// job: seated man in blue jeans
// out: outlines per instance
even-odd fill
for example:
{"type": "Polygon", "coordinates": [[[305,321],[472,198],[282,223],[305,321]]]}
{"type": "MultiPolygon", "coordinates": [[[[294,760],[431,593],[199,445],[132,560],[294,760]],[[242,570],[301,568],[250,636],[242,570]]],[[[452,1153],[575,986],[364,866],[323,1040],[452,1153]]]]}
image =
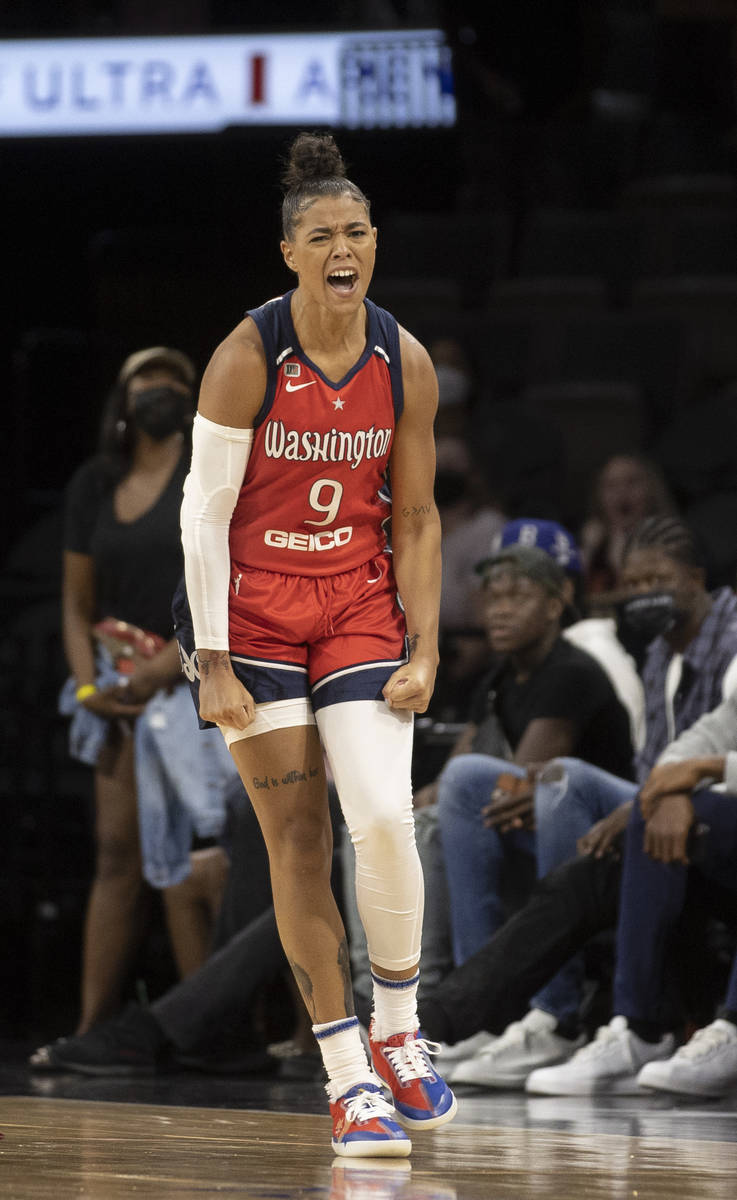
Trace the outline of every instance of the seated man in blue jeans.
{"type": "MultiPolygon", "coordinates": [[[[651,634],[642,672],[646,701],[646,742],[636,757],[636,778],[643,783],[667,742],[715,706],[737,685],[737,599],[727,587],[710,594],[705,588],[703,562],[690,529],[674,517],[651,517],[639,524],[626,548],[621,581],[623,590],[630,594],[623,614],[640,633],[651,634]]],[[[626,826],[637,785],[573,758],[557,758],[540,773],[535,794],[538,872],[541,877],[579,852],[603,855],[626,826]]],[[[522,1086],[530,1071],[564,1061],[578,1048],[575,1022],[583,970],[579,958],[568,963],[532,1001],[531,1010],[521,1022],[514,1022],[503,1035],[453,1071],[453,1080],[484,1086],[522,1086]]]]}
{"type": "Polygon", "coordinates": [[[635,801],[626,834],[613,995],[614,1019],[567,1062],[533,1071],[527,1080],[527,1092],[558,1095],[629,1094],[645,1088],[698,1096],[721,1096],[737,1085],[737,958],[733,963],[721,1014],[674,1054],[674,1018],[665,999],[669,960],[679,951],[675,928],[686,906],[688,872],[695,871],[717,886],[737,894],[737,695],[733,695],[687,730],[666,748],[635,801]]]}
{"type": "Polygon", "coordinates": [[[535,839],[531,828],[535,768],[559,754],[576,754],[613,773],[626,776],[631,770],[632,752],[628,717],[602,667],[589,654],[560,637],[566,577],[556,562],[541,549],[517,545],[508,547],[486,563],[484,589],[490,643],[500,660],[483,687],[482,702],[470,718],[477,727],[491,710],[495,715],[508,746],[508,760],[482,754],[459,754],[449,759],[438,782],[438,818],[450,896],[454,961],[459,965],[484,944],[504,918],[501,890],[503,861],[513,849],[535,857],[535,839]]]}

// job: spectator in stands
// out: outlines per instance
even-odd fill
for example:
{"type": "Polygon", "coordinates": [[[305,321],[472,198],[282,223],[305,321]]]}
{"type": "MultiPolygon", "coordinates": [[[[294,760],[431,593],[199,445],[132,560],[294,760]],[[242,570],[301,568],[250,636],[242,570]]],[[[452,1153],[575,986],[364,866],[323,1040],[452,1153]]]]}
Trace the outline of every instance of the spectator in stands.
{"type": "Polygon", "coordinates": [[[645,782],[635,803],[627,832],[617,940],[617,957],[613,997],[614,1019],[566,1063],[533,1071],[526,1083],[528,1092],[559,1095],[629,1094],[641,1087],[699,1096],[720,1096],[737,1084],[737,956],[733,962],[723,1013],[674,1054],[677,1018],[666,1002],[668,962],[680,951],[675,929],[686,905],[688,870],[696,871],[737,898],[737,699],[734,694],[669,744],[645,782]]]}
{"type": "Polygon", "coordinates": [[[490,641],[499,660],[482,685],[472,719],[477,728],[492,713],[498,726],[498,744],[505,749],[496,757],[470,752],[470,735],[442,771],[437,788],[439,827],[450,894],[454,962],[460,963],[481,946],[502,922],[501,872],[504,860],[513,848],[534,860],[535,840],[532,830],[534,783],[540,765],[561,753],[561,746],[575,747],[578,754],[601,767],[626,776],[631,770],[632,750],[628,717],[603,669],[592,656],[560,637],[565,603],[566,576],[560,566],[538,547],[510,546],[484,564],[484,596],[490,641]]]}
{"type": "Polygon", "coordinates": [[[465,438],[469,435],[470,414],[475,392],[475,380],[466,352],[455,338],[443,337],[432,343],[428,348],[438,378],[438,410],[435,423],[436,438],[465,438]]]}
{"type": "MultiPolygon", "coordinates": [[[[438,780],[415,791],[416,831],[418,848],[428,882],[422,956],[422,999],[433,992],[452,965],[451,937],[448,922],[448,896],[437,826],[438,780]]],[[[634,663],[617,639],[614,619],[610,618],[585,618],[565,625],[563,638],[591,655],[604,669],[629,716],[632,744],[641,747],[644,728],[644,699],[642,686],[634,663]]],[[[563,597],[567,619],[578,615],[583,603],[583,585],[579,552],[571,533],[557,522],[536,518],[520,518],[504,525],[496,550],[513,546],[534,547],[545,552],[562,570],[565,576],[563,597]]],[[[351,858],[344,853],[345,904],[351,950],[352,976],[359,1009],[363,990],[370,998],[370,970],[365,939],[353,896],[351,858]]],[[[478,725],[473,721],[468,723],[453,753],[465,752],[469,748],[475,753],[499,757],[507,752],[494,708],[478,725]]],[[[419,773],[422,767],[421,751],[416,765],[419,773]]],[[[489,1041],[481,1038],[478,1045],[489,1041]]]]}
{"type": "Polygon", "coordinates": [[[146,1007],[131,1002],[111,1020],[101,1022],[87,1033],[58,1040],[32,1055],[29,1065],[35,1071],[77,1071],[81,1073],[126,1075],[147,1074],[175,1059],[179,1063],[215,1071],[272,1071],[276,1065],[266,1052],[265,1035],[271,1031],[259,1028],[252,1001],[259,989],[276,978],[286,967],[272,906],[267,853],[256,817],[237,776],[233,778],[228,798],[229,818],[228,848],[231,862],[213,941],[213,952],[196,972],[191,973],[146,1007]]]}
{"type": "Polygon", "coordinates": [[[483,632],[479,600],[480,588],[475,566],[481,554],[489,554],[499,537],[504,521],[502,513],[486,494],[481,475],[467,441],[460,437],[438,437],[436,444],[437,464],[435,487],[435,497],[441,521],[443,566],[440,608],[440,637],[441,665],[431,711],[442,719],[455,719],[463,709],[470,681],[475,681],[487,664],[488,646],[483,632]]]}
{"type": "Polygon", "coordinates": [[[443,577],[440,612],[440,630],[478,627],[479,620],[479,580],[475,567],[481,554],[490,554],[502,530],[504,518],[499,509],[487,499],[471,450],[466,441],[459,438],[442,437],[437,440],[437,464],[435,493],[442,524],[443,577]]]}
{"type": "MultiPolygon", "coordinates": [[[[689,527],[674,517],[652,517],[641,523],[630,538],[622,571],[622,587],[629,595],[623,616],[651,637],[642,673],[646,703],[646,738],[636,757],[636,779],[645,780],[671,735],[679,733],[733,692],[737,683],[737,600],[729,588],[710,594],[706,589],[699,551],[689,527]]],[[[614,778],[584,762],[559,757],[540,772],[535,797],[538,873],[542,877],[579,851],[599,857],[607,853],[626,826],[637,787],[628,778],[614,778]]],[[[503,1035],[454,1071],[453,1080],[487,1086],[521,1086],[531,1070],[567,1059],[578,1048],[582,965],[579,959],[570,963],[532,1000],[532,1008],[522,1022],[514,1021],[503,1035]]]]}
{"type": "Polygon", "coordinates": [[[72,677],[62,695],[62,710],[71,715],[70,748],[72,755],[94,767],[96,861],[85,921],[79,1030],[83,1032],[120,1007],[122,985],[145,925],[146,889],[142,872],[141,845],[148,881],[163,888],[174,952],[182,973],[194,969],[208,953],[213,916],[219,906],[227,864],[221,848],[211,845],[204,854],[190,855],[194,834],[213,840],[224,824],[223,784],[234,772],[216,734],[209,735],[212,753],[186,753],[197,723],[184,682],[170,616],[171,598],[183,567],[178,518],[183,484],[189,465],[189,437],[194,409],[194,366],[183,353],[159,346],[137,352],[125,360],[103,418],[99,453],[80,468],[70,482],[66,498],[62,597],[64,646],[72,677]]]}
{"type": "MultiPolygon", "coordinates": [[[[733,697],[667,748],[642,791],[644,806],[675,805],[664,828],[650,824],[652,861],[644,851],[642,819],[631,826],[625,879],[630,892],[623,902],[621,927],[629,926],[627,937],[636,939],[638,971],[619,969],[629,990],[618,1009],[627,1014],[643,992],[645,1017],[632,1016],[627,1027],[618,1019],[594,1044],[598,1049],[571,1060],[578,1074],[567,1082],[538,1071],[539,1088],[532,1079],[530,1090],[599,1091],[609,1085],[592,1073],[599,1061],[618,1059],[615,1089],[633,1088],[633,1063],[654,1062],[638,1077],[642,1086],[697,1095],[721,1095],[737,1083],[737,967],[733,966],[723,1013],[670,1060],[656,1060],[648,1045],[663,1053],[672,1048],[672,1039],[659,1035],[660,991],[667,937],[684,902],[684,871],[665,868],[657,861],[667,847],[677,856],[686,844],[686,831],[694,826],[687,797],[706,778],[723,778],[736,793],[733,758],[737,752],[737,702],[733,697]],[[635,873],[638,866],[656,877],[649,891],[635,873]]],[[[428,1036],[452,1042],[476,1033],[480,1025],[493,1031],[520,1013],[526,996],[581,943],[616,920],[620,867],[613,854],[598,858],[586,854],[540,880],[529,902],[478,952],[436,985],[419,1003],[422,1026],[428,1036]]],[[[171,1051],[191,1056],[214,1029],[229,1038],[233,1056],[233,1026],[243,1021],[243,979],[252,988],[277,967],[281,957],[272,909],[239,933],[193,977],[184,981],[146,1011],[133,1006],[120,1018],[84,1036],[55,1044],[53,1066],[96,1074],[149,1072],[171,1051]]],[[[703,828],[690,844],[699,846],[697,868],[727,887],[737,902],[734,874],[737,828],[730,806],[711,792],[698,791],[693,806],[708,804],[711,823],[715,814],[720,825],[706,843],[703,828]]],[[[238,1060],[242,1069],[263,1067],[257,1053],[238,1060]]],[[[696,807],[701,820],[707,809],[696,807]]]]}
{"type": "Polygon", "coordinates": [[[639,750],[643,744],[645,732],[644,692],[635,662],[619,640],[615,618],[608,616],[587,616],[585,587],[581,554],[573,535],[560,523],[547,519],[523,517],[507,522],[502,532],[500,549],[517,544],[538,547],[551,556],[563,570],[566,576],[564,596],[566,603],[566,618],[562,635],[574,645],[592,655],[605,670],[629,716],[633,748],[639,750]]]}
{"type": "Polygon", "coordinates": [[[673,513],[674,506],[664,481],[656,465],[636,454],[615,455],[602,467],[594,482],[592,511],[581,530],[580,541],[585,567],[587,593],[609,592],[615,587],[621,568],[624,549],[630,534],[640,521],[649,516],[673,513]]]}

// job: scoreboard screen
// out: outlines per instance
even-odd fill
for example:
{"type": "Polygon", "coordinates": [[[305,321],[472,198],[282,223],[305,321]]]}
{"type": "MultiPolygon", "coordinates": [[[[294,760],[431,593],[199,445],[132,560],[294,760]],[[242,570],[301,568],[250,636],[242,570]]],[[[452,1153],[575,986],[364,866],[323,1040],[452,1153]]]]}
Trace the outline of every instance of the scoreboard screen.
{"type": "Polygon", "coordinates": [[[0,137],[64,136],[217,132],[230,127],[316,125],[364,129],[399,129],[452,126],[456,116],[451,53],[442,31],[429,29],[379,32],[31,40],[0,41],[0,137]]]}

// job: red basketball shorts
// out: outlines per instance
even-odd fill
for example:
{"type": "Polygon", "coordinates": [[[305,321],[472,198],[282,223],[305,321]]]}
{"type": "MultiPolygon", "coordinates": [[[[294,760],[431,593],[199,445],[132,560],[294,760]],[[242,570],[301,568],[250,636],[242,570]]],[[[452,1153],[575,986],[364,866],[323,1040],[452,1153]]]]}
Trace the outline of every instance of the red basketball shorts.
{"type": "Polygon", "coordinates": [[[229,600],[229,642],[234,669],[257,703],[310,696],[314,710],[337,701],[380,698],[383,686],[397,667],[405,660],[406,623],[398,600],[390,553],[384,553],[353,570],[329,576],[313,577],[276,573],[233,564],[229,600]]]}

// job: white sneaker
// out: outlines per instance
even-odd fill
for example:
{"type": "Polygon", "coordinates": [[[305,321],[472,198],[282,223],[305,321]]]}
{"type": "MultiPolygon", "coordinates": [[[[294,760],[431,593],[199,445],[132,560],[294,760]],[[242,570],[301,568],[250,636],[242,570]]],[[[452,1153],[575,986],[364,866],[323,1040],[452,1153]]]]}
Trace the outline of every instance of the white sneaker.
{"type": "Polygon", "coordinates": [[[642,1067],[652,1060],[669,1058],[673,1053],[675,1043],[672,1034],[667,1034],[658,1043],[649,1043],[636,1036],[628,1027],[626,1018],[617,1015],[607,1026],[598,1029],[595,1039],[577,1051],[569,1061],[560,1065],[534,1070],[527,1080],[526,1091],[533,1094],[553,1095],[638,1094],[637,1077],[642,1067]]]}
{"type": "Polygon", "coordinates": [[[585,1036],[573,1040],[564,1038],[556,1033],[557,1019],[552,1014],[533,1008],[521,1021],[511,1023],[500,1037],[454,1070],[453,1082],[486,1087],[508,1088],[522,1085],[530,1073],[538,1067],[566,1061],[584,1044],[585,1036]]]}
{"type": "Polygon", "coordinates": [[[441,1050],[434,1060],[436,1068],[446,1081],[450,1082],[453,1078],[454,1072],[461,1062],[471,1058],[478,1052],[497,1039],[486,1031],[481,1031],[452,1045],[440,1042],[441,1050]]]}
{"type": "Polygon", "coordinates": [[[695,1032],[691,1039],[668,1060],[647,1063],[639,1073],[637,1081],[641,1087],[676,1093],[707,1097],[721,1097],[737,1087],[737,1028],[729,1021],[718,1019],[709,1025],[695,1032]]]}

